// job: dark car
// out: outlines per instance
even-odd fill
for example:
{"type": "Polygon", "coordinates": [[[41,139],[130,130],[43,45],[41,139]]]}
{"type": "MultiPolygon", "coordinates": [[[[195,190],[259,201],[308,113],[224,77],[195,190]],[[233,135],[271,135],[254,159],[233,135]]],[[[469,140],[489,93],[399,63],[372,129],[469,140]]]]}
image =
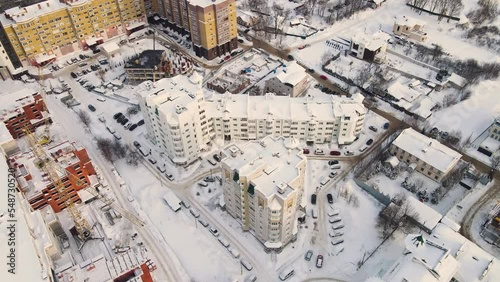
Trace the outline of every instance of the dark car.
{"type": "Polygon", "coordinates": [[[334,151],[330,151],[330,155],[334,156],[338,156],[341,155],[341,152],[333,150],[334,151]]]}
{"type": "Polygon", "coordinates": [[[339,161],[337,160],[330,160],[329,162],[328,160],[328,165],[331,165],[329,166],[339,164],[339,161]]]}
{"type": "Polygon", "coordinates": [[[333,202],[333,198],[332,194],[328,193],[327,196],[328,203],[332,204],[333,202]]]}
{"type": "Polygon", "coordinates": [[[85,56],[82,54],[80,54],[79,57],[82,61],[83,60],[85,59],[85,56]]]}
{"type": "Polygon", "coordinates": [[[116,119],[117,119],[122,116],[124,115],[120,112],[119,112],[115,114],[114,114],[113,118],[116,119]]]}
{"type": "Polygon", "coordinates": [[[317,198],[316,194],[312,194],[311,197],[311,202],[314,206],[316,203],[316,196],[317,198]]]}
{"type": "Polygon", "coordinates": [[[141,147],[140,143],[138,141],[134,141],[133,144],[134,146],[138,148],[141,147]]]}
{"type": "Polygon", "coordinates": [[[291,55],[286,56],[289,58],[287,59],[294,60],[294,57],[291,55]]]}
{"type": "Polygon", "coordinates": [[[127,118],[123,115],[117,118],[117,122],[120,123],[125,119],[127,118]]]}
{"type": "Polygon", "coordinates": [[[94,53],[92,54],[96,54],[102,51],[100,50],[102,49],[95,49],[91,51],[94,53]]]}
{"type": "Polygon", "coordinates": [[[89,104],[88,107],[89,110],[93,112],[97,111],[96,110],[96,109],[93,105],[89,104]]]}
{"type": "Polygon", "coordinates": [[[123,125],[127,124],[129,121],[130,120],[126,118],[122,120],[121,123],[123,125]]]}
{"type": "Polygon", "coordinates": [[[369,139],[366,143],[367,146],[368,144],[368,146],[372,144],[373,143],[373,139],[369,139]]]}
{"type": "Polygon", "coordinates": [[[305,259],[306,261],[310,261],[313,255],[313,251],[309,250],[306,252],[305,259]]]}
{"type": "Polygon", "coordinates": [[[310,73],[314,73],[316,71],[314,69],[310,68],[306,70],[310,73]]]}
{"type": "Polygon", "coordinates": [[[73,72],[70,73],[70,74],[72,78],[76,79],[78,76],[73,72]]]}
{"type": "Polygon", "coordinates": [[[304,155],[305,154],[309,154],[310,152],[310,150],[306,148],[304,149],[303,150],[304,155]]]}
{"type": "Polygon", "coordinates": [[[136,124],[139,126],[144,125],[144,120],[143,119],[141,120],[136,124]]]}
{"type": "Polygon", "coordinates": [[[389,127],[389,122],[385,122],[387,123],[384,123],[383,127],[384,129],[388,129],[389,127]]]}
{"type": "Polygon", "coordinates": [[[239,44],[240,43],[244,43],[244,40],[242,39],[238,39],[239,44]]]}
{"type": "Polygon", "coordinates": [[[132,124],[129,129],[129,131],[132,131],[136,129],[137,128],[137,124],[132,124]]]}
{"type": "Polygon", "coordinates": [[[221,157],[217,154],[214,154],[213,157],[217,162],[220,162],[221,161],[221,157]]]}

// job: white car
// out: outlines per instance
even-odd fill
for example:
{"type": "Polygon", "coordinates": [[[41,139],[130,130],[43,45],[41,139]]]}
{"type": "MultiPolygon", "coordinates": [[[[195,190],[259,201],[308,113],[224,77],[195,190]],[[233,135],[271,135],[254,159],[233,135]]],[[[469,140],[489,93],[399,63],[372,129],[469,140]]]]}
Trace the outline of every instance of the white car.
{"type": "Polygon", "coordinates": [[[344,224],[342,222],[339,222],[335,223],[331,225],[333,230],[338,230],[344,228],[344,224]]]}
{"type": "Polygon", "coordinates": [[[229,243],[224,237],[219,237],[218,240],[225,248],[229,247],[230,244],[229,243]]]}
{"type": "Polygon", "coordinates": [[[199,212],[193,209],[190,209],[190,213],[196,218],[199,218],[200,216],[199,212]]]}
{"type": "Polygon", "coordinates": [[[210,227],[209,230],[215,237],[218,237],[219,235],[219,231],[214,227],[210,227]]]}
{"type": "Polygon", "coordinates": [[[201,225],[205,227],[208,227],[209,223],[204,220],[200,218],[198,220],[201,225]]]}
{"type": "Polygon", "coordinates": [[[343,243],[345,241],[341,238],[335,238],[337,239],[333,239],[331,243],[333,244],[331,245],[338,245],[343,243]]]}
{"type": "Polygon", "coordinates": [[[315,149],[314,154],[319,155],[324,155],[325,154],[323,150],[321,149],[315,149]]]}
{"type": "Polygon", "coordinates": [[[341,222],[341,220],[342,220],[340,216],[337,215],[337,216],[330,217],[329,220],[329,221],[331,224],[341,222]]]}
{"type": "Polygon", "coordinates": [[[353,151],[349,151],[349,150],[345,152],[346,157],[347,156],[351,156],[355,154],[354,153],[353,151]]]}
{"type": "Polygon", "coordinates": [[[329,233],[329,236],[333,238],[334,237],[339,237],[343,235],[344,233],[340,231],[335,232],[333,231],[329,233]]]}

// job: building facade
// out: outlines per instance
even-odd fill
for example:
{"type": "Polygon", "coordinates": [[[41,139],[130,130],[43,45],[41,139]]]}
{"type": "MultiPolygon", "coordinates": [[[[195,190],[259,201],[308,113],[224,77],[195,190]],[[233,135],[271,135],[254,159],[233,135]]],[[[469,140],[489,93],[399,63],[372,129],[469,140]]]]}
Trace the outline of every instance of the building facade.
{"type": "Polygon", "coordinates": [[[65,55],[78,50],[84,50],[108,39],[122,34],[129,33],[141,28],[147,24],[144,2],[140,0],[124,0],[120,1],[110,0],[88,0],[84,1],[70,0],[49,0],[24,7],[14,7],[3,12],[0,16],[0,21],[7,36],[18,58],[23,64],[44,65],[57,57],[65,55]]]}
{"type": "Polygon", "coordinates": [[[0,96],[0,122],[4,123],[13,138],[17,139],[25,135],[24,130],[27,127],[30,131],[34,131],[38,127],[52,122],[41,95],[36,91],[25,88],[11,93],[0,96]]]}
{"type": "Polygon", "coordinates": [[[354,35],[351,39],[350,51],[352,55],[360,59],[365,60],[371,62],[383,62],[384,58],[387,47],[387,41],[390,37],[389,35],[381,32],[377,32],[377,33],[369,35],[364,33],[358,33],[354,35]]]}
{"type": "Polygon", "coordinates": [[[428,137],[410,128],[403,131],[393,142],[389,149],[390,153],[395,156],[401,161],[410,165],[414,164],[415,170],[435,181],[439,182],[451,172],[458,163],[462,156],[462,155],[443,145],[436,140],[428,137]]]}
{"type": "Polygon", "coordinates": [[[308,76],[303,68],[294,61],[287,66],[283,68],[276,76],[269,79],[265,82],[265,91],[269,93],[274,93],[277,95],[281,95],[293,97],[296,97],[303,93],[308,87],[308,76]]]}
{"type": "Polygon", "coordinates": [[[286,244],[297,239],[297,218],[296,213],[300,206],[304,190],[306,160],[301,149],[297,148],[298,142],[293,138],[286,139],[282,137],[274,138],[269,136],[259,141],[252,141],[240,146],[232,143],[223,150],[222,168],[224,200],[226,204],[226,211],[233,217],[239,221],[244,231],[250,231],[264,246],[266,251],[274,250],[279,252],[286,244]]]}
{"type": "Polygon", "coordinates": [[[361,134],[367,109],[362,105],[364,97],[360,94],[356,94],[351,97],[340,97],[330,96],[324,99],[309,97],[294,98],[269,94],[262,96],[234,95],[217,95],[211,100],[205,100],[201,83],[201,78],[196,72],[189,78],[182,76],[159,80],[155,83],[148,81],[141,84],[138,93],[141,109],[144,114],[148,135],[169,157],[175,164],[184,165],[196,160],[200,151],[205,149],[213,138],[222,138],[227,141],[236,140],[258,140],[270,135],[274,137],[292,137],[309,144],[335,142],[342,144],[350,144],[361,134]]]}
{"type": "MultiPolygon", "coordinates": [[[[61,211],[66,207],[65,200],[60,198],[59,192],[54,186],[43,169],[39,161],[32,152],[21,153],[9,157],[9,166],[16,170],[16,174],[19,187],[34,210],[41,209],[49,204],[56,213],[61,211]]],[[[71,143],[67,141],[56,146],[45,148],[47,155],[51,157],[62,169],[60,179],[67,192],[67,197],[74,202],[81,202],[77,191],[91,185],[91,176],[97,174],[86,151],[83,147],[76,143],[71,143]]]]}
{"type": "Polygon", "coordinates": [[[394,23],[393,28],[393,33],[396,35],[401,35],[409,37],[411,39],[421,42],[427,40],[427,34],[423,31],[425,24],[424,22],[410,17],[402,16],[397,19],[394,23]]]}

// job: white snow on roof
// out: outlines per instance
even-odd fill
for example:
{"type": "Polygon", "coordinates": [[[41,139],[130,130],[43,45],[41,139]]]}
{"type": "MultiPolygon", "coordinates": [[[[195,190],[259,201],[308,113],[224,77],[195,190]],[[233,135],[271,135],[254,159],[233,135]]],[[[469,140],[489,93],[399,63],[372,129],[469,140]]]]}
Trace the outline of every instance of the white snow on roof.
{"type": "Polygon", "coordinates": [[[53,12],[57,10],[63,9],[68,6],[58,0],[48,0],[39,3],[28,6],[22,8],[18,6],[7,10],[1,14],[0,18],[0,22],[4,25],[10,25],[16,23],[20,23],[45,14],[53,12]]]}
{"type": "Polygon", "coordinates": [[[195,6],[206,7],[210,6],[211,5],[217,5],[222,3],[228,0],[188,0],[189,3],[195,6]]]}
{"type": "Polygon", "coordinates": [[[432,208],[421,202],[415,198],[413,197],[408,197],[407,200],[409,204],[413,207],[413,211],[417,213],[418,217],[417,222],[418,222],[430,230],[432,230],[439,222],[443,216],[438,212],[432,208]]]}
{"type": "Polygon", "coordinates": [[[35,56],[35,59],[38,64],[40,64],[52,59],[56,58],[55,54],[39,54],[35,56]]]}
{"type": "Polygon", "coordinates": [[[461,266],[455,276],[460,281],[478,281],[489,282],[500,281],[500,261],[496,258],[446,225],[441,223],[440,222],[433,231],[432,236],[432,240],[449,249],[451,254],[457,259],[461,266]]]}
{"type": "Polygon", "coordinates": [[[415,104],[414,104],[410,110],[412,113],[424,119],[426,119],[432,115],[432,110],[437,104],[432,98],[428,97],[424,97],[424,98],[415,104]]]}
{"type": "Polygon", "coordinates": [[[397,18],[395,23],[398,25],[402,26],[404,25],[408,26],[421,25],[421,26],[425,24],[425,22],[421,20],[406,16],[401,16],[397,18]]]}
{"type": "MultiPolygon", "coordinates": [[[[9,239],[7,227],[11,224],[7,219],[16,219],[15,242],[16,270],[16,274],[12,276],[14,281],[28,281],[39,282],[48,281],[41,278],[42,268],[35,246],[33,244],[31,235],[33,231],[29,227],[24,216],[24,212],[19,205],[21,198],[15,192],[16,202],[16,212],[14,218],[9,218],[8,207],[8,196],[6,183],[0,194],[0,225],[2,232],[0,232],[0,254],[0,272],[5,279],[10,280],[4,277],[9,277],[8,268],[9,270],[8,262],[11,260],[6,256],[9,255],[11,246],[7,244],[9,239]]],[[[0,153],[0,178],[7,183],[8,175],[8,167],[5,158],[0,153]]]]}
{"type": "Polygon", "coordinates": [[[12,141],[13,139],[12,135],[11,135],[6,126],[5,123],[1,122],[0,123],[0,145],[4,143],[12,141]]]}
{"type": "Polygon", "coordinates": [[[281,81],[279,82],[291,84],[293,86],[297,85],[300,82],[304,79],[307,75],[304,68],[299,65],[298,65],[296,61],[293,61],[287,66],[280,69],[280,73],[278,73],[275,77],[281,81]]]}
{"type": "Polygon", "coordinates": [[[386,160],[386,163],[389,163],[393,169],[394,168],[399,164],[399,161],[397,157],[395,156],[393,156],[386,160]]]}
{"type": "Polygon", "coordinates": [[[394,97],[395,99],[400,100],[404,100],[407,102],[411,103],[421,96],[422,94],[421,92],[416,90],[408,85],[403,85],[403,83],[399,80],[395,80],[387,89],[388,94],[394,97]]]}
{"type": "Polygon", "coordinates": [[[32,97],[38,92],[28,88],[23,88],[19,90],[14,92],[0,93],[0,121],[10,118],[10,114],[15,112],[16,114],[20,113],[22,107],[29,104],[34,103],[35,99],[32,97]]]}
{"type": "Polygon", "coordinates": [[[114,42],[109,42],[102,45],[102,49],[108,54],[111,54],[119,50],[120,48],[117,43],[113,41],[114,42]]]}
{"type": "Polygon", "coordinates": [[[272,195],[285,197],[293,191],[291,187],[287,185],[297,178],[299,175],[298,165],[306,161],[301,149],[288,149],[286,146],[286,139],[282,137],[276,139],[269,136],[259,141],[251,141],[239,146],[233,144],[229,145],[224,149],[224,153],[227,157],[223,159],[223,163],[233,170],[237,170],[240,176],[246,176],[255,175],[256,171],[260,175],[250,181],[255,185],[255,190],[258,190],[268,197],[272,195]],[[278,186],[283,184],[286,189],[283,194],[278,193],[278,186]],[[230,156],[233,151],[236,157],[230,156]]]}
{"type": "Polygon", "coordinates": [[[250,119],[261,119],[267,117],[275,119],[290,119],[308,121],[312,119],[321,120],[332,120],[336,117],[347,116],[358,116],[366,113],[366,109],[360,101],[358,95],[354,95],[350,98],[334,96],[318,97],[298,97],[294,98],[287,96],[276,96],[273,94],[269,93],[262,96],[234,95],[219,95],[213,100],[206,100],[206,109],[210,116],[215,117],[223,117],[227,116],[234,117],[247,117],[250,119]]]}
{"type": "Polygon", "coordinates": [[[367,34],[363,32],[360,32],[353,35],[351,39],[353,43],[365,45],[364,46],[364,48],[373,51],[378,49],[387,44],[387,40],[391,37],[388,34],[380,31],[377,32],[373,34],[367,34]]]}
{"type": "Polygon", "coordinates": [[[147,23],[143,22],[137,21],[135,22],[134,22],[130,24],[126,27],[126,31],[127,30],[129,31],[141,26],[143,26],[147,23]]]}
{"type": "Polygon", "coordinates": [[[448,172],[451,168],[455,166],[462,156],[462,155],[442,144],[438,141],[421,134],[411,128],[408,128],[403,131],[393,142],[392,144],[416,157],[431,166],[444,173],[448,172]]]}

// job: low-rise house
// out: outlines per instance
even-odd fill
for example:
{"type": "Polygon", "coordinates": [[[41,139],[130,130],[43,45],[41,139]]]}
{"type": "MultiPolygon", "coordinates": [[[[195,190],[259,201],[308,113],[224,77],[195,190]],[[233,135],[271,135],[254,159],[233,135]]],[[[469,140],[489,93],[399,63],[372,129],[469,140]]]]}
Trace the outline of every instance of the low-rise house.
{"type": "Polygon", "coordinates": [[[364,33],[358,33],[354,35],[351,39],[350,51],[352,55],[360,59],[365,60],[371,62],[375,62],[379,63],[383,61],[385,56],[384,57],[387,47],[387,40],[391,37],[387,34],[380,31],[376,33],[371,35],[364,33]]]}
{"type": "Polygon", "coordinates": [[[462,155],[442,144],[436,140],[419,133],[411,128],[407,128],[394,140],[389,150],[391,154],[396,156],[400,161],[405,162],[409,165],[415,165],[415,170],[432,179],[439,182],[451,172],[458,163],[462,156],[462,155]]]}
{"type": "Polygon", "coordinates": [[[307,89],[308,83],[308,76],[304,68],[299,65],[295,61],[286,66],[281,68],[276,76],[269,79],[265,82],[265,91],[268,92],[286,96],[295,97],[299,96],[303,91],[307,89]]]}
{"type": "Polygon", "coordinates": [[[482,153],[488,156],[491,156],[499,152],[500,146],[500,116],[496,118],[495,119],[489,129],[487,129],[488,133],[488,137],[480,144],[477,150],[482,153]]]}
{"type": "Polygon", "coordinates": [[[401,16],[403,17],[398,17],[394,23],[393,28],[393,33],[396,35],[409,37],[411,39],[421,42],[427,40],[427,33],[423,31],[426,22],[405,16],[401,16]]]}

